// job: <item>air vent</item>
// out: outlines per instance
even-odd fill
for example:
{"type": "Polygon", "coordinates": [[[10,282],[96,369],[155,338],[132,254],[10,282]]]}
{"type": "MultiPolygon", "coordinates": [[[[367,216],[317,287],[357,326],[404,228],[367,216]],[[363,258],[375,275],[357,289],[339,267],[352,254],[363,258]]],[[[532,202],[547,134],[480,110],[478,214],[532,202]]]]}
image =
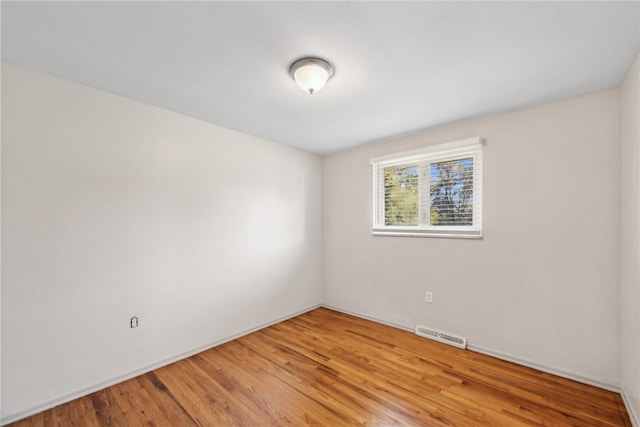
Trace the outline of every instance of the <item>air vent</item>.
{"type": "Polygon", "coordinates": [[[466,338],[461,337],[448,333],[444,332],[425,326],[417,325],[415,329],[415,334],[417,335],[459,348],[466,349],[466,338]]]}

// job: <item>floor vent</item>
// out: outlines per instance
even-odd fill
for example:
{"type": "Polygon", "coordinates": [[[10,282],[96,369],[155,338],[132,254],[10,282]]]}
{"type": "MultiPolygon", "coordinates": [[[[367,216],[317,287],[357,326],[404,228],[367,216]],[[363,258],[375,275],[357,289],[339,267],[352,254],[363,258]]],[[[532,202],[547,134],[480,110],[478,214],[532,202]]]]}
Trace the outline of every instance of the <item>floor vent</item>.
{"type": "Polygon", "coordinates": [[[443,343],[462,349],[466,349],[466,338],[461,337],[421,325],[417,325],[415,329],[415,334],[417,335],[443,343]]]}

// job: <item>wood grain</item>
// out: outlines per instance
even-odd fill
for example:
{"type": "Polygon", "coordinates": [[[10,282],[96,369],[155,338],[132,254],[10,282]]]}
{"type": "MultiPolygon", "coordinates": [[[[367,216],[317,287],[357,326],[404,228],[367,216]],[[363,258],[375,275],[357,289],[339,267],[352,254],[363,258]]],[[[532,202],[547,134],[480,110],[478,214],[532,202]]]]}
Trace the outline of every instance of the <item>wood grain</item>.
{"type": "Polygon", "coordinates": [[[470,351],[461,350],[418,337],[410,333],[326,309],[320,308],[151,372],[17,422],[13,426],[322,426],[631,426],[620,395],[470,351]]]}

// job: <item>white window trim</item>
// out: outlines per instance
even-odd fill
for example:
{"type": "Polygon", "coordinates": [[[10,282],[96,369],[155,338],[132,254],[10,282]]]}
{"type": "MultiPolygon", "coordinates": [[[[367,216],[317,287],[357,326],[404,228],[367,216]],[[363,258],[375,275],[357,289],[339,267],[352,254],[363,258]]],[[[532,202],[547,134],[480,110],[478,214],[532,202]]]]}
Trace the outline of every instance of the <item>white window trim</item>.
{"type": "MultiPolygon", "coordinates": [[[[373,170],[373,212],[372,235],[397,236],[428,237],[479,239],[482,238],[482,160],[484,142],[479,136],[466,139],[378,157],[370,159],[373,170]],[[473,175],[474,189],[474,206],[473,225],[469,226],[388,226],[384,225],[384,173],[380,173],[385,167],[430,162],[435,160],[442,161],[451,160],[472,154],[474,161],[473,175]]],[[[419,176],[419,185],[420,197],[429,200],[427,183],[429,178],[424,171],[419,176]]],[[[426,209],[427,215],[430,209],[426,209]]]]}

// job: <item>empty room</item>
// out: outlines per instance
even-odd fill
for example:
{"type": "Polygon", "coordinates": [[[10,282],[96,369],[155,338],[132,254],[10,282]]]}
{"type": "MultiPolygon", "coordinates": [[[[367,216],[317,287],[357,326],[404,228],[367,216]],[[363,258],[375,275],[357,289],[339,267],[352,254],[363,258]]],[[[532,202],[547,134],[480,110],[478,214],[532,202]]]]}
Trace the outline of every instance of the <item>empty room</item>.
{"type": "Polygon", "coordinates": [[[0,426],[640,426],[640,1],[451,2],[353,1],[138,1],[1,1],[1,269],[0,426]]]}

